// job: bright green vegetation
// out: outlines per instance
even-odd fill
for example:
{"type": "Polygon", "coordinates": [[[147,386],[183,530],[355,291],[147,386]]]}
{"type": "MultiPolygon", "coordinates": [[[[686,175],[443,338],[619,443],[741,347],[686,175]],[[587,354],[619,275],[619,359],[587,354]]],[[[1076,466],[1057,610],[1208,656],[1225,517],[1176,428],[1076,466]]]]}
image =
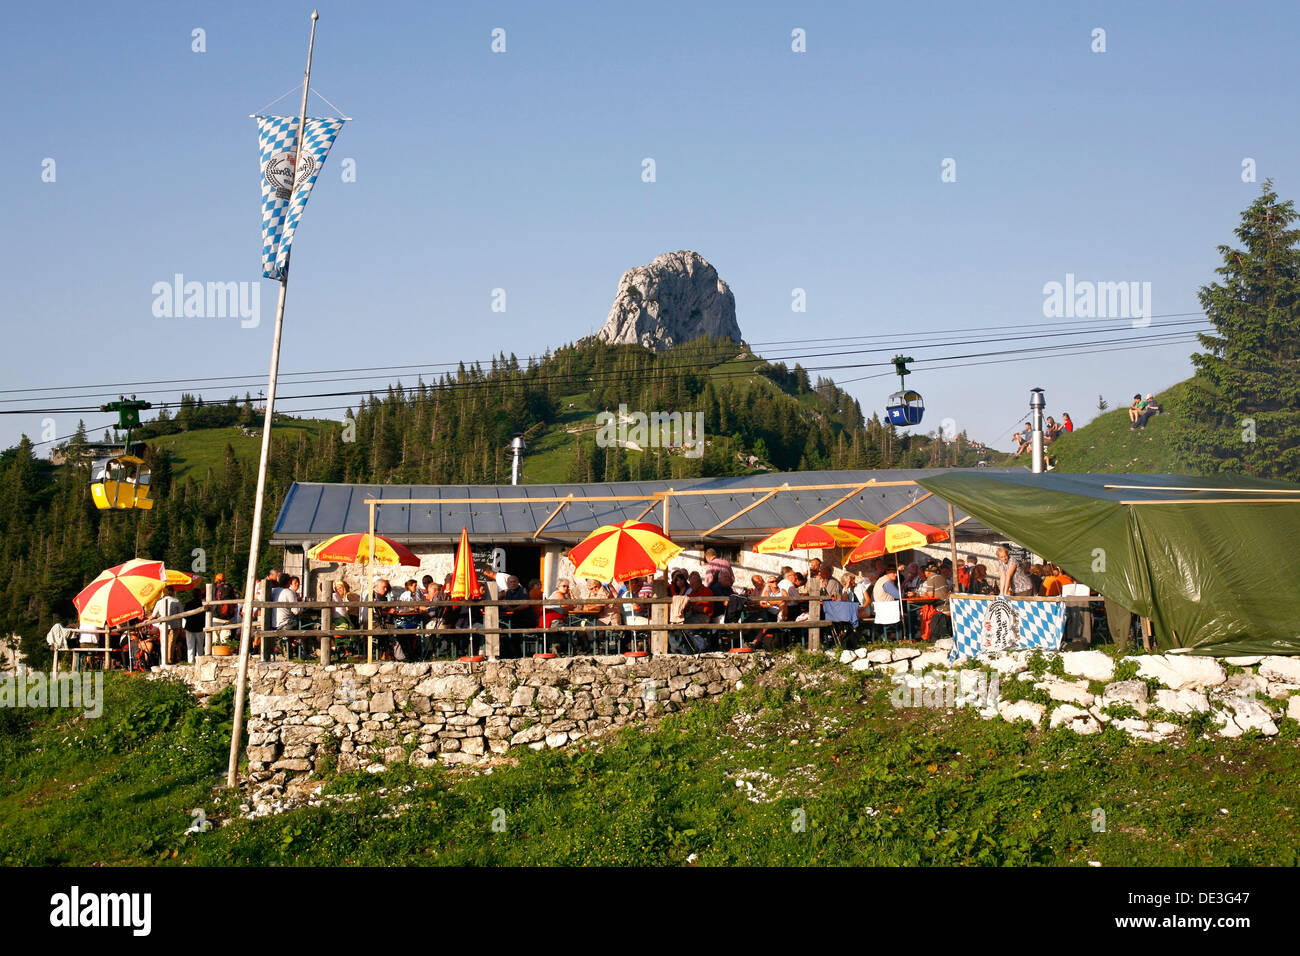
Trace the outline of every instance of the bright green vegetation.
{"type": "Polygon", "coordinates": [[[982,720],[970,712],[891,707],[888,683],[806,654],[797,661],[802,681],[788,664],[739,690],[648,726],[630,728],[598,744],[519,754],[517,764],[497,766],[492,773],[395,768],[386,773],[329,775],[325,793],[358,794],[360,798],[182,836],[196,807],[223,814],[208,792],[224,770],[224,747],[202,730],[197,710],[171,687],[119,679],[99,728],[51,716],[34,722],[28,741],[5,733],[0,793],[0,858],[12,862],[230,864],[686,865],[757,864],[932,865],[1294,865],[1299,861],[1291,828],[1300,764],[1293,721],[1279,738],[1230,741],[1205,736],[1205,723],[1188,726],[1192,739],[1181,747],[1133,743],[1117,729],[1091,737],[982,720]],[[1105,832],[1094,832],[1095,808],[1105,812],[1105,832]]]}
{"type": "Polygon", "coordinates": [[[1198,474],[1177,450],[1178,438],[1188,425],[1176,412],[1187,383],[1182,382],[1156,395],[1156,401],[1163,413],[1152,418],[1143,430],[1132,430],[1126,403],[1102,414],[1085,426],[1061,437],[1047,448],[1057,472],[1074,473],[1167,473],[1198,474]]]}
{"type": "Polygon", "coordinates": [[[192,809],[211,807],[212,789],[229,755],[233,690],[215,696],[207,708],[199,708],[185,686],[177,681],[153,681],[111,672],[105,678],[102,716],[92,719],[70,710],[0,709],[0,821],[0,865],[135,864],[158,862],[187,844],[182,832],[192,824],[192,809]]]}
{"type": "MultiPolygon", "coordinates": [[[[172,464],[172,482],[179,482],[191,477],[204,478],[210,472],[219,473],[224,466],[226,446],[230,446],[236,459],[255,468],[260,449],[260,421],[254,428],[254,435],[246,435],[236,426],[201,429],[149,439],[147,443],[154,452],[165,451],[170,455],[172,464]]],[[[286,419],[277,421],[273,429],[273,438],[295,444],[304,437],[315,441],[328,431],[340,429],[339,422],[310,419],[286,419]]]]}

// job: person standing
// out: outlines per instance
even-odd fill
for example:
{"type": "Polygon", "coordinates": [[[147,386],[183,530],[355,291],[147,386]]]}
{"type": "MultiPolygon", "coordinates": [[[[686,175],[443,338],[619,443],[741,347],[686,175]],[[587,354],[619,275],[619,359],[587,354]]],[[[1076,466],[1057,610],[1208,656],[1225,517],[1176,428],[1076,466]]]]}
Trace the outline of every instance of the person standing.
{"type": "Polygon", "coordinates": [[[160,663],[165,666],[177,662],[179,658],[179,646],[183,640],[183,623],[180,618],[164,621],[160,619],[180,614],[182,609],[179,600],[174,596],[172,587],[167,587],[155,606],[153,617],[158,627],[160,647],[160,663]]]}
{"type": "Polygon", "coordinates": [[[1033,593],[1033,585],[1023,564],[1018,558],[1012,558],[1006,547],[999,547],[996,553],[1000,569],[999,582],[999,595],[1014,597],[1027,596],[1033,593]]]}
{"type": "Polygon", "coordinates": [[[186,654],[186,662],[192,664],[203,654],[204,648],[203,628],[205,616],[204,606],[199,592],[196,588],[188,595],[184,608],[186,615],[183,619],[186,654]]]}

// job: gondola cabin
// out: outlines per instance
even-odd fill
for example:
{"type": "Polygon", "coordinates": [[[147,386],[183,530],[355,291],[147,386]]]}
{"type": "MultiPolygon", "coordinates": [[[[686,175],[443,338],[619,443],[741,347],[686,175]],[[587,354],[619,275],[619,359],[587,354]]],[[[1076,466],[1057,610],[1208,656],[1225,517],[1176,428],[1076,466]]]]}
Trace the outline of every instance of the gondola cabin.
{"type": "Polygon", "coordinates": [[[150,472],[142,459],[131,455],[123,455],[96,460],[92,466],[91,485],[92,498],[97,508],[102,510],[151,509],[154,503],[150,495],[150,472]]]}
{"type": "Polygon", "coordinates": [[[916,391],[908,390],[894,393],[890,398],[886,410],[890,423],[896,426],[913,426],[921,423],[924,411],[923,397],[916,391]]]}

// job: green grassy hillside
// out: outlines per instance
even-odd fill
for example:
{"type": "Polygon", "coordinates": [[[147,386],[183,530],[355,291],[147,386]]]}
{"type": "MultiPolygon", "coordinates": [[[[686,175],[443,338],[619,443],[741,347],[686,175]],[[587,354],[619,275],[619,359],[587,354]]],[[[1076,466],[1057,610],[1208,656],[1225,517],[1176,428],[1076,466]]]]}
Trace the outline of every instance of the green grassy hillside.
{"type": "MultiPolygon", "coordinates": [[[[1176,451],[1175,438],[1183,425],[1175,411],[1179,394],[1186,385],[1185,381],[1157,394],[1156,401],[1163,413],[1152,418],[1143,430],[1131,430],[1127,406],[1112,409],[1047,446],[1047,453],[1056,471],[1071,473],[1195,473],[1176,451]]],[[[990,465],[999,467],[1031,464],[1028,452],[1019,456],[1008,455],[1000,459],[990,458],[990,465]]]]}
{"type": "Polygon", "coordinates": [[[1296,722],[1281,718],[1282,734],[1272,739],[1207,737],[1209,721],[1190,720],[1181,744],[1136,744],[1115,727],[1093,736],[981,720],[971,711],[892,707],[889,683],[816,655],[798,655],[735,691],[655,723],[626,728],[614,736],[560,750],[516,752],[489,773],[393,765],[384,773],[325,774],[322,803],[185,835],[200,811],[216,825],[237,816],[242,795],[211,790],[224,776],[231,694],[201,710],[180,684],[111,673],[102,718],[90,721],[67,712],[0,710],[0,863],[7,865],[177,864],[182,865],[1079,865],[1294,865],[1300,861],[1291,830],[1276,823],[1290,816],[1300,772],[1296,722]],[[1092,831],[1093,807],[1106,811],[1105,832],[1092,831]],[[504,831],[489,824],[504,809],[504,831]]]}
{"type": "Polygon", "coordinates": [[[1156,395],[1156,402],[1163,411],[1150,420],[1143,430],[1132,431],[1127,405],[1107,411],[1082,428],[1063,436],[1048,447],[1056,471],[1076,473],[1187,473],[1188,466],[1175,451],[1174,440],[1182,424],[1175,413],[1177,395],[1186,385],[1180,383],[1156,395]]]}
{"type": "MultiPolygon", "coordinates": [[[[230,446],[238,460],[256,463],[260,450],[260,426],[253,430],[258,437],[245,436],[237,426],[187,431],[150,439],[146,443],[156,449],[167,450],[173,457],[173,481],[204,477],[209,469],[219,473],[224,462],[226,445],[230,446]]],[[[339,422],[313,419],[286,419],[275,424],[272,434],[274,439],[295,442],[302,436],[319,437],[331,428],[340,428],[339,422]]]]}

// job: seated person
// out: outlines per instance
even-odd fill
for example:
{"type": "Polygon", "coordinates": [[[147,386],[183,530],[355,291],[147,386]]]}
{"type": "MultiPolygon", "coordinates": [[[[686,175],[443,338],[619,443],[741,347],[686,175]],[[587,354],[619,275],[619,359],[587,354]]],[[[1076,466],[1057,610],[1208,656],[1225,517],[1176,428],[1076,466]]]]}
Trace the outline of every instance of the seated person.
{"type": "Polygon", "coordinates": [[[1146,403],[1140,394],[1135,394],[1128,410],[1131,423],[1131,430],[1136,429],[1138,420],[1146,408],[1146,403]]]}
{"type": "Polygon", "coordinates": [[[1161,409],[1154,401],[1154,396],[1149,393],[1144,402],[1144,408],[1135,421],[1133,427],[1139,430],[1144,429],[1147,423],[1151,418],[1160,413],[1161,409]]]}
{"type": "Polygon", "coordinates": [[[552,603],[543,606],[542,613],[541,626],[547,628],[562,626],[568,622],[568,611],[575,606],[572,600],[571,588],[568,579],[560,579],[550,598],[552,603]]]}
{"type": "Polygon", "coordinates": [[[1015,454],[1019,456],[1032,446],[1032,429],[1030,423],[1025,423],[1023,429],[1014,436],[1017,443],[1017,448],[1015,454]]]}
{"type": "Polygon", "coordinates": [[[1049,416],[1046,421],[1044,433],[1044,440],[1049,443],[1055,440],[1061,432],[1061,426],[1057,423],[1053,417],[1049,416]]]}

